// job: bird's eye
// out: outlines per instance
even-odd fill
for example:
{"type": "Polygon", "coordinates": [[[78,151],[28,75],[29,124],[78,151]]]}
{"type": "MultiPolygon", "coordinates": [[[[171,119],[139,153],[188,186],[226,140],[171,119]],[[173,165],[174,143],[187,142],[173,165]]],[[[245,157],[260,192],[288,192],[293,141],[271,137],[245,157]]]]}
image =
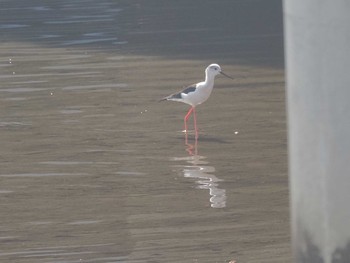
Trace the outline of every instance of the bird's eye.
{"type": "Polygon", "coordinates": [[[218,70],[219,69],[215,67],[214,70],[218,70]]]}

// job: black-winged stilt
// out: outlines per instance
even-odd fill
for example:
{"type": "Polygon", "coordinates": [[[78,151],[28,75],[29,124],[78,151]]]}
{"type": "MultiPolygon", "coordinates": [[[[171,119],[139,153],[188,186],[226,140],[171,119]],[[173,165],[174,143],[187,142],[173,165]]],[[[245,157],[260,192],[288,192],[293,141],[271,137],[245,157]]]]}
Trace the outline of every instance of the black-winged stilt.
{"type": "Polygon", "coordinates": [[[195,107],[200,104],[206,101],[209,97],[211,93],[214,86],[214,80],[216,75],[221,74],[231,79],[234,79],[223,72],[218,64],[211,64],[206,68],[205,73],[205,80],[201,82],[191,85],[185,88],[181,91],[170,95],[160,100],[161,101],[165,100],[182,102],[190,105],[191,107],[185,116],[184,119],[185,132],[187,133],[187,121],[193,111],[194,126],[196,139],[198,137],[198,133],[196,116],[195,107]]]}

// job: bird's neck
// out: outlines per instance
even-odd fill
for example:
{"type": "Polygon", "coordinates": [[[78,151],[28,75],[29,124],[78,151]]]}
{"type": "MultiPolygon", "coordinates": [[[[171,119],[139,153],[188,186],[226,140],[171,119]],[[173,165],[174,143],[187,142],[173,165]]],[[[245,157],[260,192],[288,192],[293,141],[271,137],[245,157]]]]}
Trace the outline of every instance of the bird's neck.
{"type": "Polygon", "coordinates": [[[206,74],[205,79],[205,85],[213,85],[214,83],[214,78],[216,77],[206,74]]]}

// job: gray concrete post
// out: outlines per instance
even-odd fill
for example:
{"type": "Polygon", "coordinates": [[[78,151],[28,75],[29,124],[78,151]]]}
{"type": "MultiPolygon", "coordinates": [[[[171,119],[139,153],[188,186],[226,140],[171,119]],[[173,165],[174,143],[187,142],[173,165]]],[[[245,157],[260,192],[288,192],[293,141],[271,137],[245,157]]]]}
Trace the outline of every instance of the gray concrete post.
{"type": "Polygon", "coordinates": [[[294,254],[297,262],[318,263],[350,263],[350,0],[284,0],[285,44],[287,88],[287,98],[289,150],[289,165],[291,197],[291,210],[293,245],[294,254]]]}

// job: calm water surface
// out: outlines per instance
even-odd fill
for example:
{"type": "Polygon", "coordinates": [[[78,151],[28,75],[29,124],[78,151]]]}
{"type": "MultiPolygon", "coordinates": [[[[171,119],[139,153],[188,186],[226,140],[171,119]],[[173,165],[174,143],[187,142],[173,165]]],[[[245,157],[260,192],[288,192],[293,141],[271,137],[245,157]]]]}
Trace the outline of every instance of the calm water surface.
{"type": "Polygon", "coordinates": [[[6,0],[0,4],[0,141],[0,262],[48,262],[53,263],[98,262],[230,262],[291,262],[289,244],[288,193],[286,166],[286,150],[281,5],[280,1],[183,1],[121,1],[101,0],[70,1],[6,0]],[[219,63],[227,74],[234,76],[234,81],[217,76],[215,89],[210,99],[197,110],[200,134],[197,142],[190,132],[187,145],[182,131],[183,117],[188,109],[185,104],[166,102],[158,103],[158,99],[202,79],[205,67],[212,62],[219,63]]]}

